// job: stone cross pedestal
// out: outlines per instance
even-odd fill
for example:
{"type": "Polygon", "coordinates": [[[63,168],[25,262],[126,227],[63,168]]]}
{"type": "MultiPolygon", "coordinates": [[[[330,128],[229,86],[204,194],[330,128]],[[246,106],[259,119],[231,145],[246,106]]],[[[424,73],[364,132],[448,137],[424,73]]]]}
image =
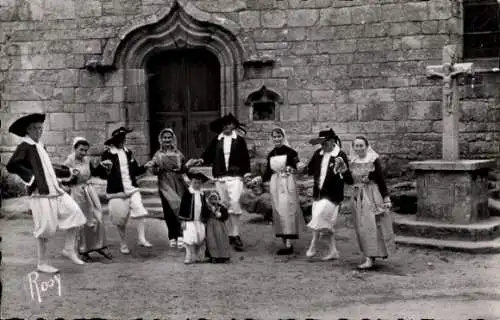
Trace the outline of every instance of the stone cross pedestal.
{"type": "Polygon", "coordinates": [[[416,171],[417,181],[417,220],[441,222],[451,224],[470,224],[489,218],[488,203],[488,172],[495,164],[494,160],[460,160],[454,161],[428,160],[411,163],[412,168],[416,171]]]}
{"type": "Polygon", "coordinates": [[[446,62],[442,65],[426,67],[428,76],[442,79],[444,85],[443,90],[442,111],[443,115],[442,159],[412,162],[410,164],[415,171],[417,178],[417,216],[398,216],[394,224],[397,235],[396,239],[398,243],[469,251],[474,252],[500,252],[500,217],[490,217],[488,206],[488,171],[495,166],[495,160],[459,160],[459,95],[457,78],[461,75],[472,73],[472,63],[454,64],[449,59],[449,48],[445,48],[443,57],[446,62]]]}
{"type": "Polygon", "coordinates": [[[466,63],[458,64],[444,63],[446,64],[435,66],[427,66],[427,73],[428,77],[442,79],[443,84],[442,95],[442,158],[445,160],[459,160],[459,106],[458,77],[462,75],[472,74],[473,63],[466,63]]]}

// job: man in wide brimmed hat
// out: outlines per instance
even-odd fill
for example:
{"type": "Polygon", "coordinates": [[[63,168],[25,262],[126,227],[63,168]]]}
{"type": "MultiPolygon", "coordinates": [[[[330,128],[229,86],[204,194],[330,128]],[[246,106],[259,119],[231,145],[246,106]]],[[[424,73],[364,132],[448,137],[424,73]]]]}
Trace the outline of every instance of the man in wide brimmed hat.
{"type": "Polygon", "coordinates": [[[145,239],[145,223],[144,219],[148,212],[144,207],[139,189],[137,183],[137,176],[144,174],[147,169],[143,166],[139,166],[133,155],[132,151],[125,147],[126,137],[132,130],[124,127],[120,127],[112,132],[112,137],[105,142],[107,148],[101,156],[102,163],[106,166],[107,170],[100,176],[108,181],[106,191],[109,202],[108,206],[112,223],[117,227],[120,237],[121,244],[120,249],[121,253],[126,254],[130,253],[125,236],[126,226],[130,217],[136,219],[139,245],[145,247],[149,247],[153,246],[145,239]]]}
{"type": "Polygon", "coordinates": [[[237,133],[237,129],[246,132],[243,125],[230,113],[210,123],[211,130],[219,134],[212,141],[199,160],[198,164],[212,165],[212,174],[216,181],[216,188],[220,195],[223,203],[228,209],[229,215],[228,224],[229,236],[231,245],[238,251],[243,251],[243,244],[240,235],[240,218],[242,211],[240,204],[240,197],[244,187],[243,178],[250,176],[250,159],[247,145],[244,138],[237,133]]]}
{"type": "Polygon", "coordinates": [[[322,260],[329,260],[336,259],[339,257],[335,241],[334,232],[334,228],[340,208],[341,203],[344,198],[344,182],[351,183],[352,179],[348,166],[348,158],[344,151],[341,150],[341,143],[339,138],[331,128],[320,132],[317,138],[310,140],[310,143],[314,145],[321,144],[322,147],[314,153],[307,167],[307,173],[314,177],[312,213],[312,218],[308,225],[313,232],[313,237],[309,248],[306,254],[309,257],[313,257],[316,253],[316,248],[320,233],[325,233],[329,238],[329,253],[322,260]]]}
{"type": "Polygon", "coordinates": [[[46,273],[55,273],[59,271],[50,265],[46,258],[46,248],[48,239],[54,236],[57,229],[66,230],[65,245],[62,254],[78,265],[85,263],[77,257],[76,249],[76,239],[78,228],[86,223],[86,218],[77,204],[60,186],[59,178],[69,178],[78,173],[64,166],[57,166],[53,165],[45,148],[39,141],[43,132],[43,125],[46,115],[37,113],[25,116],[17,120],[10,126],[9,131],[23,139],[14,152],[7,165],[8,171],[19,176],[28,188],[28,192],[31,196],[30,206],[34,223],[34,236],[37,240],[38,250],[38,259],[37,270],[46,273]]]}

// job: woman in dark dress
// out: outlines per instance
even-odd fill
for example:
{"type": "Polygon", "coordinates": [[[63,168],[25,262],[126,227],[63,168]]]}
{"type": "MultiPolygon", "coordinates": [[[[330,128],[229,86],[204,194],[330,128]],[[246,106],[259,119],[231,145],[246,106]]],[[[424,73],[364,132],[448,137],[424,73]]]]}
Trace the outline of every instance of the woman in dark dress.
{"type": "Polygon", "coordinates": [[[170,246],[175,247],[182,248],[183,244],[181,224],[178,218],[179,209],[182,196],[185,191],[188,187],[183,175],[186,171],[185,160],[184,155],[177,149],[177,139],[173,130],[169,128],[165,128],[160,132],[159,137],[160,148],[146,165],[158,178],[159,193],[168,230],[168,236],[170,240],[170,246]]]}
{"type": "Polygon", "coordinates": [[[303,216],[296,186],[295,172],[299,161],[297,152],[290,147],[284,129],[280,128],[275,128],[272,132],[272,137],[275,147],[268,155],[267,160],[267,168],[263,177],[256,177],[253,182],[270,181],[270,192],[272,197],[273,215],[273,223],[276,236],[282,239],[285,247],[281,249],[276,253],[279,255],[287,255],[293,253],[293,249],[292,240],[299,238],[299,234],[304,224],[303,216]]]}

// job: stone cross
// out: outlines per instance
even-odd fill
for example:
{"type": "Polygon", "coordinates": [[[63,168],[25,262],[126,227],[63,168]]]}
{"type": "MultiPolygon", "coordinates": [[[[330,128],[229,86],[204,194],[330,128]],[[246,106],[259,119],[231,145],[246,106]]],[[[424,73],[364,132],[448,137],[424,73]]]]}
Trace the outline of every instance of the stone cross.
{"type": "Polygon", "coordinates": [[[443,83],[442,98],[442,122],[443,126],[442,133],[442,156],[443,160],[452,161],[459,160],[459,102],[458,79],[459,75],[472,74],[473,63],[460,63],[456,64],[452,62],[446,62],[442,65],[427,66],[426,70],[428,78],[437,78],[442,79],[443,83]]]}

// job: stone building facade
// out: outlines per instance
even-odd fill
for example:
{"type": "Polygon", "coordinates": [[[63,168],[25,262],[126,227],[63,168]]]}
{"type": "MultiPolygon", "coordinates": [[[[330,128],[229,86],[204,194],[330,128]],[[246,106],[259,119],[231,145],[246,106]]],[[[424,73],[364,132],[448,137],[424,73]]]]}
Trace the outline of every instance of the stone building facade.
{"type": "MultiPolygon", "coordinates": [[[[54,157],[62,160],[70,151],[72,138],[85,135],[94,145],[92,151],[96,154],[102,150],[102,143],[112,130],[124,124],[135,129],[128,142],[141,161],[147,160],[156,146],[156,133],[164,125],[176,125],[190,156],[197,156],[208,137],[206,123],[220,114],[232,112],[248,125],[248,144],[259,158],[270,148],[270,131],[276,124],[286,129],[292,144],[304,159],[309,157],[314,148],[306,142],[321,129],[332,127],[347,145],[356,135],[366,135],[376,150],[385,155],[388,171],[395,175],[405,172],[407,161],[415,159],[439,158],[441,154],[441,84],[425,77],[425,66],[442,63],[442,50],[445,45],[456,45],[457,62],[462,60],[463,8],[459,0],[413,1],[409,0],[83,0],[9,0],[0,2],[0,152],[3,164],[19,140],[6,132],[10,123],[24,113],[42,111],[48,114],[44,142],[54,157]],[[174,78],[185,71],[192,76],[186,78],[174,78]],[[168,93],[174,85],[177,93],[168,93]]],[[[461,155],[466,158],[498,157],[500,153],[498,76],[478,61],[479,70],[474,79],[465,79],[462,86],[461,155]]]]}

